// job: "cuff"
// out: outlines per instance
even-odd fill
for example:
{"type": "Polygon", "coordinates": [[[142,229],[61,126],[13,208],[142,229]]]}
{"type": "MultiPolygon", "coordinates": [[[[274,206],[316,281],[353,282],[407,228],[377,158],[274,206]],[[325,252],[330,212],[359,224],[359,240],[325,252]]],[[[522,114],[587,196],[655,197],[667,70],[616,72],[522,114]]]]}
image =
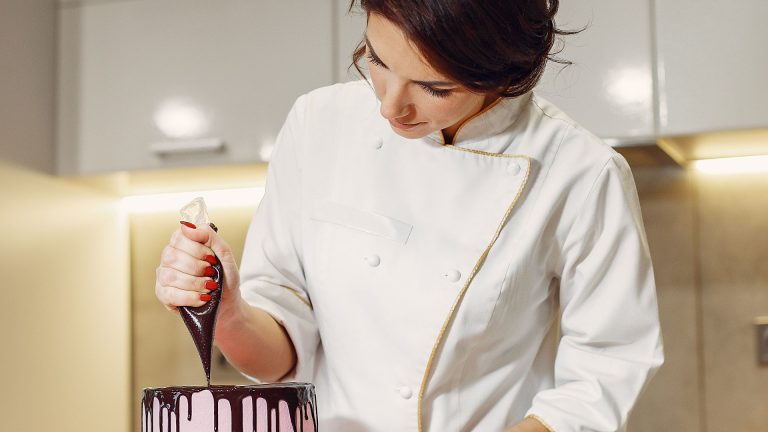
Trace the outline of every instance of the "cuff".
{"type": "MultiPolygon", "coordinates": [[[[314,361],[319,339],[311,306],[292,290],[284,287],[272,287],[268,297],[251,292],[243,296],[247,303],[268,313],[284,328],[289,337],[297,355],[297,361],[295,367],[277,382],[311,382],[314,375],[314,361]]],[[[244,375],[248,378],[254,378],[244,375]]]]}

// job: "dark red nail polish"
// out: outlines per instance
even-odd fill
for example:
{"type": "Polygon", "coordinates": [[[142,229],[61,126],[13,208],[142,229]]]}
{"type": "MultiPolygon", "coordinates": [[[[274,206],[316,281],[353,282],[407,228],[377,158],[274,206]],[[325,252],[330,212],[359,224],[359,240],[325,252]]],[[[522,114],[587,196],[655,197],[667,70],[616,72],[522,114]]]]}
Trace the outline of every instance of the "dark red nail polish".
{"type": "Polygon", "coordinates": [[[200,294],[200,300],[206,302],[210,300],[211,300],[212,296],[209,294],[200,294]]]}
{"type": "Polygon", "coordinates": [[[211,280],[206,280],[205,283],[205,288],[209,290],[214,290],[218,289],[218,285],[215,281],[211,280]]]}
{"type": "Polygon", "coordinates": [[[196,229],[196,225],[192,223],[185,221],[180,221],[181,224],[186,226],[192,229],[196,229]]]}
{"type": "Polygon", "coordinates": [[[215,265],[217,262],[217,260],[215,256],[211,255],[207,255],[203,257],[203,261],[204,260],[212,265],[215,265]]]}
{"type": "Polygon", "coordinates": [[[206,267],[203,274],[204,276],[208,276],[211,277],[216,275],[216,272],[213,267],[206,267]]]}

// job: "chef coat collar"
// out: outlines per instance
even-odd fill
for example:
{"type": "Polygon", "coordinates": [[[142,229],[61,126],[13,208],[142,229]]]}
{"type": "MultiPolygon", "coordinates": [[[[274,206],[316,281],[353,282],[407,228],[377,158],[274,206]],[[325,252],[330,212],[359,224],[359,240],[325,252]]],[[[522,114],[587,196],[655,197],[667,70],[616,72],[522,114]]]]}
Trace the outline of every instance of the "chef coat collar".
{"type": "MultiPolygon", "coordinates": [[[[472,148],[476,150],[483,150],[483,143],[489,143],[489,140],[509,128],[518,118],[523,109],[531,100],[532,93],[528,92],[516,98],[502,98],[498,99],[470,118],[461,125],[454,137],[453,146],[472,148]]],[[[441,145],[446,145],[442,130],[437,130],[424,138],[441,145]]]]}

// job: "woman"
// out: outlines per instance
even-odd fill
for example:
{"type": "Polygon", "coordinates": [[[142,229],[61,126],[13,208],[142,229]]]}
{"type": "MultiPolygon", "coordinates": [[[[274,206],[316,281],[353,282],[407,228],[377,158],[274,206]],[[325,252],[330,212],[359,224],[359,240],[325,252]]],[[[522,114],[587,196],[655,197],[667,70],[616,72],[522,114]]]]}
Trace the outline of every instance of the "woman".
{"type": "Polygon", "coordinates": [[[215,340],[230,362],[246,375],[265,381],[292,380],[316,383],[321,431],[621,431],[637,397],[663,359],[652,270],[634,184],[626,162],[610,148],[531,91],[541,75],[558,31],[552,22],[559,2],[362,0],[369,21],[356,61],[365,55],[371,79],[319,89],[297,99],[279,136],[268,174],[266,193],[250,227],[239,277],[229,246],[208,227],[179,227],[163,254],[156,287],[158,299],[169,308],[202,305],[206,297],[205,256],[215,253],[224,264],[226,279],[215,340]]]}

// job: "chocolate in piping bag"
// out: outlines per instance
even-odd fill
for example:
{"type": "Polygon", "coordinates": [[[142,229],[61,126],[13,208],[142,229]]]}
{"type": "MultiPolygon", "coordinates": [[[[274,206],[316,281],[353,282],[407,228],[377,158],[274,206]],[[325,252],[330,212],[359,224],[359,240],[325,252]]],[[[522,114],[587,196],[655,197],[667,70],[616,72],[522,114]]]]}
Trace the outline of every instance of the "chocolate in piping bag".
{"type": "MultiPolygon", "coordinates": [[[[179,307],[180,314],[196,345],[204,370],[208,386],[210,386],[211,355],[213,342],[216,318],[223,289],[224,275],[220,260],[216,256],[216,264],[211,266],[215,273],[211,278],[218,284],[219,288],[210,292],[211,299],[200,307],[179,307]]],[[[199,196],[180,210],[182,220],[193,223],[198,227],[208,225],[217,230],[215,226],[209,221],[205,202],[199,196]]]]}

